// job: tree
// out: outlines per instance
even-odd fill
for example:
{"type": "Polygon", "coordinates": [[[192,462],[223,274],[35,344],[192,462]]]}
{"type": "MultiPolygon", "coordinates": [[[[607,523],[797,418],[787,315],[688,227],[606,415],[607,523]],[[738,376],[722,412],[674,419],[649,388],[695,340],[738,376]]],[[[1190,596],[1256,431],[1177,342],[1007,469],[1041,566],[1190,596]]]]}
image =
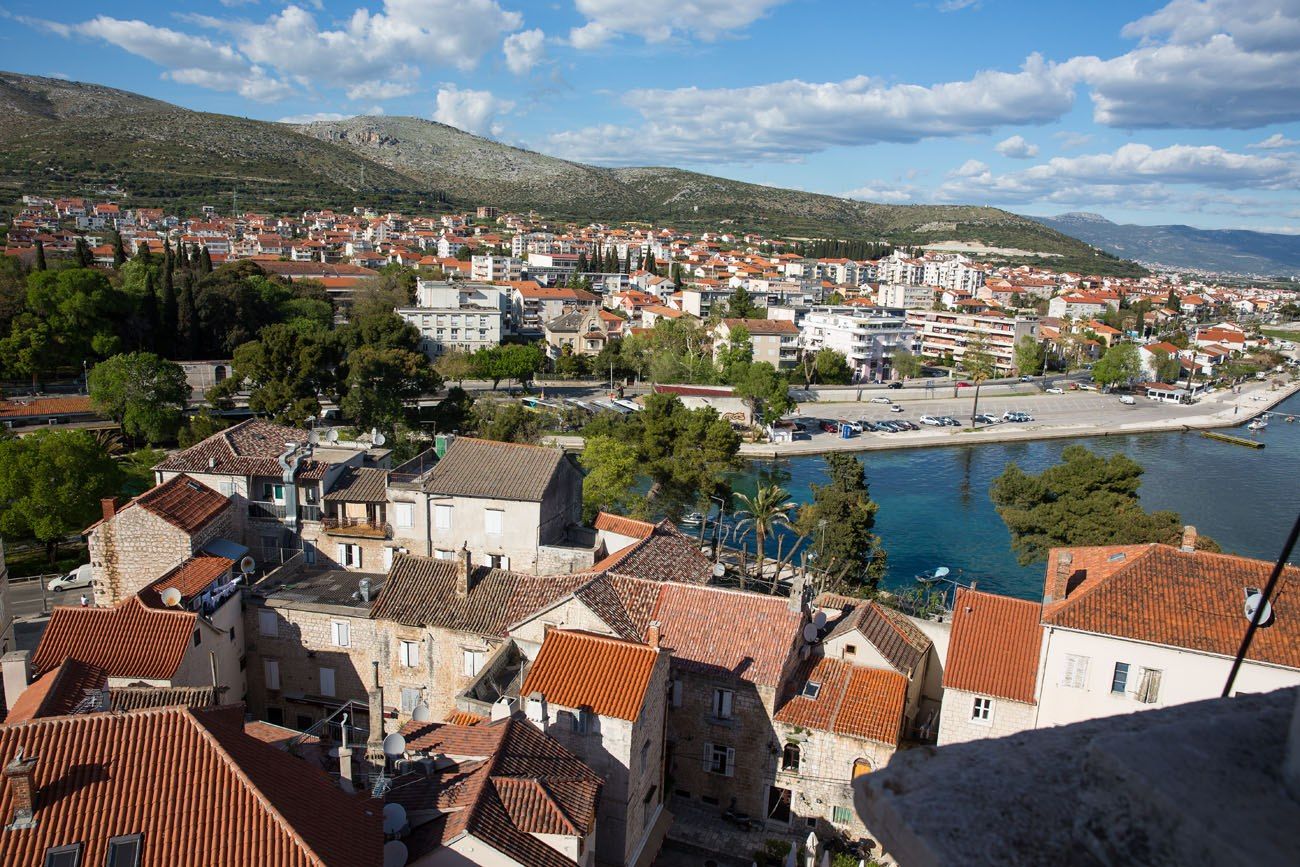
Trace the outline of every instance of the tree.
{"type": "Polygon", "coordinates": [[[92,367],[88,377],[88,392],[92,401],[100,411],[120,424],[124,433],[134,440],[142,439],[153,445],[173,438],[179,428],[191,390],[182,366],[148,352],[134,352],[114,356],[92,367]]]}
{"type": "MultiPolygon", "coordinates": [[[[171,268],[165,266],[163,272],[163,286],[158,312],[158,329],[155,342],[158,351],[167,357],[173,357],[177,345],[178,301],[174,284],[174,275],[171,268]]],[[[168,248],[167,263],[171,263],[170,247],[168,248]]]]}
{"type": "Polygon", "coordinates": [[[463,381],[474,374],[474,363],[470,355],[464,351],[453,350],[441,355],[434,364],[435,369],[445,381],[453,381],[463,386],[463,381]]]}
{"type": "Polygon", "coordinates": [[[603,435],[587,439],[579,461],[586,474],[583,483],[583,516],[585,522],[590,522],[600,510],[607,510],[620,515],[630,511],[633,504],[633,490],[641,469],[640,459],[635,445],[613,436],[603,435]]]}
{"type": "Polygon", "coordinates": [[[744,325],[737,325],[730,329],[727,341],[719,346],[716,355],[720,372],[724,381],[734,384],[745,374],[753,359],[753,345],[749,330],[744,325]]]}
{"type": "Polygon", "coordinates": [[[1175,289],[1171,288],[1166,301],[1166,308],[1176,312],[1181,310],[1181,303],[1179,298],[1175,289]]]}
{"type": "Polygon", "coordinates": [[[1025,334],[1016,342],[1014,349],[1014,357],[1015,367],[1021,375],[1035,376],[1042,372],[1044,359],[1044,354],[1042,346],[1032,335],[1025,334]]]}
{"type": "Polygon", "coordinates": [[[653,250],[648,250],[645,260],[641,266],[646,270],[652,273],[657,273],[657,265],[653,250]]]}
{"type": "Polygon", "coordinates": [[[816,353],[814,364],[816,374],[818,381],[823,384],[847,384],[852,381],[853,373],[842,353],[832,349],[822,349],[816,353]]]}
{"type": "Polygon", "coordinates": [[[121,268],[125,263],[127,259],[124,249],[122,239],[119,232],[113,230],[112,237],[113,259],[114,268],[121,268]]]}
{"type": "Polygon", "coordinates": [[[142,343],[150,349],[156,349],[161,337],[161,321],[158,298],[156,293],[152,271],[146,274],[145,292],[140,302],[140,317],[142,324],[142,343]]]}
{"type": "Polygon", "coordinates": [[[78,267],[87,268],[94,266],[94,258],[89,248],[87,243],[83,237],[77,236],[75,243],[75,249],[74,258],[78,267]]]}
{"type": "Polygon", "coordinates": [[[894,373],[906,380],[920,375],[922,371],[922,363],[913,353],[905,349],[898,349],[892,355],[890,363],[894,373]]]}
{"type": "Polygon", "coordinates": [[[743,285],[737,288],[727,303],[725,315],[730,318],[740,318],[744,319],[759,318],[760,310],[753,300],[747,289],[743,285]]]}
{"type": "Polygon", "coordinates": [[[116,329],[127,318],[129,299],[113,287],[103,272],[93,269],[71,268],[55,271],[34,272],[28,277],[24,312],[13,319],[9,337],[0,340],[0,358],[11,373],[32,376],[34,383],[40,374],[62,367],[80,368],[83,361],[114,354],[121,344],[116,329]]]}
{"type": "Polygon", "coordinates": [[[968,341],[966,350],[962,357],[961,364],[968,378],[974,383],[975,389],[971,421],[971,426],[976,427],[975,418],[978,414],[978,403],[982,383],[993,376],[996,370],[996,359],[988,350],[987,340],[981,335],[977,335],[968,341]]]}
{"type": "MultiPolygon", "coordinates": [[[[790,499],[787,491],[777,485],[761,486],[752,497],[738,493],[733,495],[738,508],[735,513],[737,518],[736,531],[741,534],[752,527],[756,538],[755,556],[757,564],[757,574],[760,582],[766,580],[763,569],[765,557],[765,543],[768,536],[778,527],[791,525],[792,517],[798,507],[796,503],[790,499]]],[[[771,581],[771,589],[775,589],[780,575],[774,574],[771,581]]],[[[742,576],[742,590],[744,587],[744,577],[742,576]]]]}
{"type": "Polygon", "coordinates": [[[448,389],[445,397],[430,411],[423,415],[423,420],[432,424],[434,432],[453,432],[466,429],[474,404],[474,399],[463,389],[457,386],[453,386],[448,389]]]}
{"type": "Polygon", "coordinates": [[[204,274],[211,274],[213,271],[213,266],[208,248],[204,245],[201,249],[199,261],[199,270],[204,274]]]}
{"type": "Polygon", "coordinates": [[[1130,343],[1118,343],[1108,348],[1106,352],[1094,365],[1092,373],[1094,381],[1103,387],[1130,383],[1140,378],[1142,373],[1142,367],[1137,345],[1130,343]]]}
{"type": "Polygon", "coordinates": [[[885,574],[887,558],[879,537],[873,531],[878,504],[871,500],[863,466],[854,456],[841,452],[830,452],[826,457],[829,484],[812,486],[813,500],[800,508],[796,531],[812,540],[811,560],[822,577],[821,589],[834,592],[846,589],[868,594],[874,591],[885,574]]]}
{"type": "MultiPolygon", "coordinates": [[[[1141,506],[1137,494],[1144,468],[1122,453],[1105,459],[1081,445],[1072,445],[1062,451],[1062,462],[1036,475],[1028,475],[1013,462],[994,481],[990,490],[991,500],[1010,531],[1020,564],[1046,560],[1050,548],[1060,547],[1155,543],[1175,544],[1182,536],[1182,519],[1172,511],[1146,512],[1141,506]]],[[[1218,547],[1208,537],[1198,537],[1198,547],[1218,551],[1218,547]]]]}
{"type": "Polygon", "coordinates": [[[32,538],[45,544],[49,563],[56,562],[59,542],[68,536],[78,534],[100,515],[100,498],[117,495],[122,481],[119,469],[91,432],[84,430],[42,430],[23,437],[0,441],[0,504],[0,531],[8,538],[32,538]]]}
{"type": "Polygon", "coordinates": [[[264,327],[258,340],[248,342],[235,349],[232,376],[208,391],[210,396],[220,398],[226,396],[246,382],[250,389],[249,408],[256,413],[269,416],[279,423],[300,427],[320,412],[319,395],[334,382],[332,371],[337,361],[337,349],[327,332],[305,332],[280,324],[264,327]]]}
{"type": "Polygon", "coordinates": [[[35,242],[35,256],[34,269],[38,271],[45,271],[47,267],[43,242],[38,239],[35,242]]]}
{"type": "Polygon", "coordinates": [[[186,425],[182,427],[178,434],[178,444],[183,450],[203,440],[228,426],[226,422],[209,410],[205,409],[191,416],[186,425]]]}
{"type": "Polygon", "coordinates": [[[392,433],[404,415],[406,402],[439,388],[442,382],[425,355],[404,349],[363,346],[352,351],[347,358],[347,375],[340,410],[361,428],[378,427],[392,433]]]}
{"type": "Polygon", "coordinates": [[[735,384],[735,393],[749,404],[755,421],[765,425],[772,424],[796,408],[796,402],[789,396],[789,380],[766,361],[745,365],[735,384]]]}
{"type": "Polygon", "coordinates": [[[502,380],[516,379],[522,386],[531,380],[533,374],[542,369],[546,356],[536,344],[506,344],[500,346],[481,349],[472,354],[475,376],[492,380],[494,391],[502,380]]]}
{"type": "Polygon", "coordinates": [[[194,271],[186,271],[177,305],[174,356],[184,359],[191,359],[195,357],[196,337],[196,330],[198,326],[195,292],[196,279],[194,271]]]}

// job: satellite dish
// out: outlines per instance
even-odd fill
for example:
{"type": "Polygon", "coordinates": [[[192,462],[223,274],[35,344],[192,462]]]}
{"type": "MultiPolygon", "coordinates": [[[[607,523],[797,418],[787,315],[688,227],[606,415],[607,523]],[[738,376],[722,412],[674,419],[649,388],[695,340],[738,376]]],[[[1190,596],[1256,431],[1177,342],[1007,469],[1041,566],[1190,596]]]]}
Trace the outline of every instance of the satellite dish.
{"type": "Polygon", "coordinates": [[[1272,620],[1272,605],[1264,600],[1262,592],[1257,588],[1246,588],[1244,611],[1246,619],[1253,622],[1257,610],[1262,603],[1263,609],[1258,622],[1261,626],[1266,625],[1272,620]]]}
{"type": "Polygon", "coordinates": [[[240,560],[239,566],[241,572],[247,575],[252,573],[256,567],[256,561],[251,556],[247,555],[240,560]]]}
{"type": "Polygon", "coordinates": [[[725,574],[726,568],[724,564],[719,562],[720,563],[715,563],[712,569],[712,573],[715,577],[722,578],[725,574]]]}
{"type": "Polygon", "coordinates": [[[421,703],[416,705],[412,712],[412,719],[416,722],[429,722],[431,719],[431,711],[427,705],[421,703]]]}
{"type": "Polygon", "coordinates": [[[392,733],[385,737],[383,743],[383,751],[386,756],[390,758],[396,758],[404,755],[406,748],[406,742],[404,737],[399,733],[392,733]]]}
{"type": "Polygon", "coordinates": [[[935,569],[934,576],[937,580],[945,577],[950,573],[950,569],[947,567],[942,567],[942,566],[935,569]]]}
{"type": "Polygon", "coordinates": [[[824,627],[827,621],[827,617],[825,613],[819,610],[815,614],[813,618],[812,624],[820,630],[823,626],[824,627]]]}
{"type": "Polygon", "coordinates": [[[403,867],[407,863],[408,855],[408,851],[406,845],[400,841],[393,840],[385,843],[383,850],[383,867],[403,867]]]}
{"type": "Polygon", "coordinates": [[[383,446],[386,442],[386,436],[382,433],[376,432],[372,438],[373,446],[383,446]]]}
{"type": "Polygon", "coordinates": [[[407,823],[407,814],[405,809],[401,804],[389,803],[383,807],[383,829],[385,834],[398,834],[407,823]]]}
{"type": "Polygon", "coordinates": [[[180,605],[182,598],[182,593],[178,588],[170,587],[162,592],[161,596],[161,600],[164,605],[168,607],[176,607],[180,605]]]}
{"type": "Polygon", "coordinates": [[[814,643],[817,641],[819,633],[819,628],[812,623],[804,625],[803,632],[803,637],[806,642],[810,643],[814,643]]]}
{"type": "Polygon", "coordinates": [[[326,441],[332,444],[338,442],[339,436],[337,429],[331,428],[326,435],[326,441]]]}

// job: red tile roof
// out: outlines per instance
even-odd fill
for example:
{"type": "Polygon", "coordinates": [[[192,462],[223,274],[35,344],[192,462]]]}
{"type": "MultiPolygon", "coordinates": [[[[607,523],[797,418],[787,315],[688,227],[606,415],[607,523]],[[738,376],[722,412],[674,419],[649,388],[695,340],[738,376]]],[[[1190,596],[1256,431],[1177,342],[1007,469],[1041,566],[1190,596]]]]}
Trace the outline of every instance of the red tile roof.
{"type": "Polygon", "coordinates": [[[801,611],[790,611],[785,598],[712,587],[663,584],[653,618],[661,623],[661,646],[672,651],[674,663],[710,672],[724,671],[751,683],[775,688],[780,684],[787,662],[798,645],[805,617],[801,611]]]}
{"type": "Polygon", "coordinates": [[[13,703],[4,722],[9,725],[41,717],[65,715],[71,713],[85,697],[86,690],[103,688],[108,681],[104,669],[69,658],[28,686],[13,703]]]}
{"type": "Polygon", "coordinates": [[[635,538],[644,539],[652,534],[656,525],[651,522],[638,520],[601,511],[597,515],[593,523],[595,529],[635,538]]]}
{"type": "Polygon", "coordinates": [[[848,602],[840,606],[845,612],[832,626],[824,640],[856,630],[879,651],[882,656],[901,673],[910,677],[924,658],[932,643],[905,615],[878,602],[840,597],[848,602]]]}
{"type": "Polygon", "coordinates": [[[654,526],[652,533],[607,556],[592,567],[593,571],[608,571],[646,580],[704,584],[711,580],[713,564],[699,549],[698,542],[684,534],[666,520],[654,526]]]}
{"type": "Polygon", "coordinates": [[[21,398],[0,399],[0,418],[17,418],[56,415],[89,414],[95,411],[90,399],[84,396],[65,397],[21,398]]]}
{"type": "Polygon", "coordinates": [[[173,588],[180,590],[182,600],[188,600],[204,591],[217,579],[229,571],[234,566],[234,561],[228,558],[209,554],[201,554],[191,558],[141,590],[139,596],[142,602],[149,607],[158,608],[166,607],[162,601],[162,593],[168,589],[173,588]]]}
{"type": "Polygon", "coordinates": [[[814,657],[801,665],[791,678],[792,693],[778,709],[774,717],[777,722],[897,745],[902,727],[908,684],[906,678],[894,671],[859,666],[837,659],[814,657]],[[807,683],[820,684],[815,698],[804,695],[807,683]]]}
{"type": "Polygon", "coordinates": [[[1039,622],[1040,606],[1031,602],[959,587],[956,594],[949,647],[943,681],[943,687],[1004,698],[1031,704],[1035,703],[1037,674],[1043,630],[1039,622]]]}
{"type": "Polygon", "coordinates": [[[798,334],[798,328],[794,323],[788,320],[754,319],[729,319],[723,320],[730,330],[739,327],[744,327],[751,335],[765,335],[798,334]]]}
{"type": "MultiPolygon", "coordinates": [[[[0,765],[7,764],[20,752],[35,757],[35,828],[0,836],[0,861],[7,865],[41,865],[48,848],[81,842],[81,865],[104,865],[110,837],[142,834],[140,867],[378,867],[382,861],[382,821],[378,803],[348,796],[307,763],[244,735],[241,705],[221,709],[197,710],[178,708],[54,717],[0,727],[0,765]]],[[[0,789],[0,816],[12,815],[12,785],[0,789]]]]}
{"type": "Polygon", "coordinates": [[[122,509],[138,506],[159,517],[181,530],[193,534],[222,513],[230,504],[229,498],[206,485],[186,475],[181,474],[147,491],[125,505],[122,509]]]}
{"type": "Polygon", "coordinates": [[[164,680],[174,675],[184,656],[197,623],[197,616],[194,612],[172,609],[160,610],[147,607],[135,596],[112,608],[57,606],[54,610],[32,659],[33,670],[41,674],[51,671],[69,657],[104,668],[109,677],[130,677],[164,680]]]}
{"type": "MultiPolygon", "coordinates": [[[[1188,553],[1167,544],[1132,545],[1122,559],[1111,560],[1115,547],[1068,549],[1072,555],[1067,591],[1045,607],[1043,622],[1057,626],[1225,656],[1235,655],[1249,623],[1243,613],[1246,587],[1264,588],[1274,563],[1203,551],[1188,553]],[[1105,554],[1104,566],[1098,565],[1098,554],[1105,554]]],[[[1300,605],[1295,600],[1293,591],[1300,587],[1300,567],[1285,567],[1271,602],[1273,616],[1269,624],[1257,630],[1246,659],[1300,669],[1300,605]]],[[[1059,585],[1056,568],[1048,568],[1048,585],[1059,585]]],[[[1048,564],[1056,566],[1061,550],[1052,550],[1048,564]]]]}
{"type": "Polygon", "coordinates": [[[528,673],[521,690],[523,695],[541,692],[549,702],[569,708],[589,707],[596,714],[632,721],[639,718],[660,652],[641,644],[578,631],[552,629],[547,632],[540,650],[528,673]]]}
{"type": "MultiPolygon", "coordinates": [[[[309,435],[304,431],[254,418],[217,433],[190,447],[170,456],[153,469],[161,471],[174,471],[205,474],[215,473],[229,475],[279,477],[282,472],[277,458],[286,451],[286,443],[306,444],[309,435]]],[[[308,480],[322,479],[328,466],[325,462],[308,459],[301,463],[297,478],[308,480]]]]}

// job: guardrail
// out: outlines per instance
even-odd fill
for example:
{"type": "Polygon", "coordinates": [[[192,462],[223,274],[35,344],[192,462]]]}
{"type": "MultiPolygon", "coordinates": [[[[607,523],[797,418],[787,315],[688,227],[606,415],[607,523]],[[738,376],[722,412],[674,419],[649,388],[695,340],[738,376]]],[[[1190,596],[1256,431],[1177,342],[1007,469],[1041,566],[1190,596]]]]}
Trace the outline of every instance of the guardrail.
{"type": "Polygon", "coordinates": [[[10,585],[36,582],[44,583],[51,579],[58,577],[62,577],[63,573],[43,573],[43,574],[23,576],[8,576],[8,582],[10,585]]]}

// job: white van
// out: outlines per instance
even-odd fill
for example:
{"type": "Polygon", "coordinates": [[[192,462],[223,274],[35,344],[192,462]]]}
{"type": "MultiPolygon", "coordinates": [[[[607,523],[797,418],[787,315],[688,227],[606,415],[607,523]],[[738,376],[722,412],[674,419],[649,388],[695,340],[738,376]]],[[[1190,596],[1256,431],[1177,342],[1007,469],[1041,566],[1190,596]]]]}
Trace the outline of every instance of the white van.
{"type": "Polygon", "coordinates": [[[65,575],[50,580],[47,585],[47,589],[57,593],[69,590],[92,587],[92,572],[90,564],[83,564],[65,575]]]}
{"type": "Polygon", "coordinates": [[[1135,398],[1131,395],[1121,395],[1118,399],[1121,404],[1128,405],[1133,405],[1136,403],[1135,398]]]}

